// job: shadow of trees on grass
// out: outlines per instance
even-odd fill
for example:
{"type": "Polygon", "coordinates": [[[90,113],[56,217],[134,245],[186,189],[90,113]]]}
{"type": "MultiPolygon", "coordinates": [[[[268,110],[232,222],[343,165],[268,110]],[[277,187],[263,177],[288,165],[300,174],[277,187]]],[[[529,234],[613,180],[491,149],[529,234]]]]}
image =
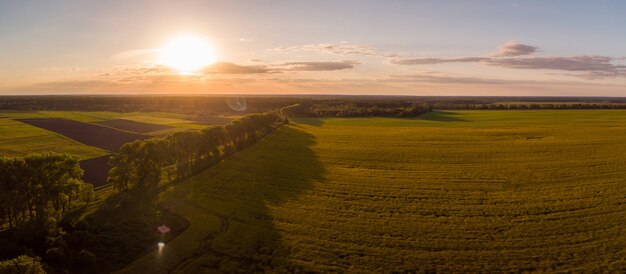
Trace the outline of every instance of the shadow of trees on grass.
{"type": "Polygon", "coordinates": [[[324,120],[320,118],[307,118],[301,117],[303,118],[296,118],[293,120],[299,124],[301,124],[313,126],[321,126],[324,124],[324,120]]]}
{"type": "Polygon", "coordinates": [[[152,273],[159,272],[195,273],[208,272],[254,272],[283,271],[292,272],[298,270],[284,259],[290,253],[282,244],[281,234],[275,226],[270,207],[279,206],[285,202],[296,198],[305,191],[312,189],[313,182],[323,180],[324,168],[311,148],[316,142],[314,136],[293,125],[284,127],[247,149],[228,158],[221,163],[198,175],[169,189],[164,195],[163,203],[175,213],[189,220],[191,227],[169,243],[161,256],[149,255],[137,261],[126,270],[130,272],[141,269],[152,273]]]}
{"type": "Polygon", "coordinates": [[[442,122],[468,122],[469,120],[460,117],[458,116],[462,116],[462,114],[454,112],[448,111],[434,111],[432,112],[426,113],[418,116],[414,119],[419,120],[435,121],[442,122]]]}

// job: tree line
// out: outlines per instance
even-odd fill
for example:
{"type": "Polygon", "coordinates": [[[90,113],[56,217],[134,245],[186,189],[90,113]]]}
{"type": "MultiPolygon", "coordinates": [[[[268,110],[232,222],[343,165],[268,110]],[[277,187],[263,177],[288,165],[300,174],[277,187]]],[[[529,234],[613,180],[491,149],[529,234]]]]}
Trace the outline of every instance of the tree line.
{"type": "Polygon", "coordinates": [[[185,178],[216,163],[221,159],[256,142],[257,140],[288,121],[280,109],[266,112],[247,115],[228,124],[224,125],[208,127],[201,130],[191,130],[170,134],[165,137],[140,140],[125,144],[110,160],[111,169],[109,173],[108,182],[119,191],[132,191],[143,194],[155,194],[159,184],[163,179],[172,180],[185,178]]]}
{"type": "MultiPolygon", "coordinates": [[[[90,201],[93,197],[93,187],[80,180],[83,174],[78,157],[65,154],[48,153],[28,155],[18,158],[0,157],[0,225],[10,229],[0,231],[0,246],[14,246],[5,250],[0,249],[0,260],[11,258],[19,254],[44,255],[45,261],[57,269],[87,269],[95,264],[95,254],[85,249],[97,242],[103,244],[100,239],[89,232],[90,223],[84,220],[77,223],[58,224],[67,211],[79,201],[90,201]],[[30,252],[27,248],[34,248],[36,252],[30,252]]],[[[121,208],[142,215],[144,221],[151,215],[135,209],[146,208],[142,202],[152,202],[158,193],[158,186],[161,181],[182,179],[213,165],[223,158],[252,144],[288,121],[280,109],[263,113],[246,115],[225,125],[174,133],[163,137],[140,140],[125,144],[110,162],[112,166],[108,179],[112,186],[124,194],[112,196],[105,204],[116,205],[121,202],[133,206],[121,208]]],[[[38,259],[24,256],[17,259],[0,261],[0,271],[38,264],[38,259]]],[[[115,214],[100,208],[100,214],[115,214]]],[[[101,227],[93,229],[111,229],[101,227]]],[[[104,239],[104,244],[110,244],[104,239]]]]}
{"type": "MultiPolygon", "coordinates": [[[[228,100],[243,98],[242,97],[234,97],[210,95],[204,96],[165,96],[153,95],[129,96],[75,95],[58,95],[53,96],[0,96],[0,109],[11,110],[25,110],[29,111],[42,110],[77,111],[103,111],[126,112],[170,112],[194,115],[212,115],[230,113],[241,113],[241,111],[232,109],[229,105],[228,100]]],[[[289,97],[272,97],[246,96],[247,108],[243,113],[251,113],[268,111],[274,109],[278,109],[283,106],[293,104],[300,99],[289,97]]]]}
{"type": "Polygon", "coordinates": [[[573,102],[569,103],[560,103],[538,102],[533,102],[531,103],[490,103],[478,104],[456,103],[437,103],[433,105],[433,109],[469,109],[492,110],[521,109],[626,109],[626,103],[577,103],[573,102]]]}
{"type": "Polygon", "coordinates": [[[48,153],[42,154],[33,154],[17,158],[0,157],[0,220],[10,228],[18,228],[23,229],[27,227],[36,235],[46,236],[48,231],[55,228],[62,214],[78,201],[91,199],[93,192],[93,188],[81,180],[83,172],[79,165],[79,158],[70,154],[48,153]]]}
{"type": "Polygon", "coordinates": [[[287,108],[288,114],[292,116],[311,117],[414,117],[432,110],[427,104],[401,100],[308,100],[287,108]]]}

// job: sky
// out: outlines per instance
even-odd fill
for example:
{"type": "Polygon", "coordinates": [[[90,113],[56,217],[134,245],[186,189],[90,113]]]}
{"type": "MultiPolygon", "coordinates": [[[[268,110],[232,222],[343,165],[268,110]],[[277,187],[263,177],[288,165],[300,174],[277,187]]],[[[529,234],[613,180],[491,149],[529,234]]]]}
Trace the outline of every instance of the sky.
{"type": "MultiPolygon", "coordinates": [[[[0,94],[24,95],[29,94],[324,94],[476,96],[626,96],[626,1],[615,0],[579,1],[368,1],[295,1],[291,0],[215,1],[115,1],[18,1],[0,0],[0,94]],[[195,71],[182,71],[162,59],[164,48],[176,37],[198,37],[210,45],[211,61],[195,71]]],[[[202,52],[173,50],[174,58],[192,58],[185,61],[202,61],[202,52]]]]}

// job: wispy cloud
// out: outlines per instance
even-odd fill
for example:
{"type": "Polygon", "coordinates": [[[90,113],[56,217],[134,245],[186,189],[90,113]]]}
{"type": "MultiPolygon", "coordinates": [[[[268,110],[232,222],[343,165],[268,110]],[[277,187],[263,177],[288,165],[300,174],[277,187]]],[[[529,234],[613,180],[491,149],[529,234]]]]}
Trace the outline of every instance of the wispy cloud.
{"type": "Polygon", "coordinates": [[[154,55],[158,52],[158,49],[133,49],[135,50],[130,50],[124,51],[117,53],[112,56],[113,59],[123,61],[121,60],[138,59],[154,59],[154,55]]]}
{"type": "Polygon", "coordinates": [[[311,44],[299,46],[285,47],[278,48],[275,50],[284,52],[305,51],[312,51],[317,52],[328,53],[338,55],[364,55],[375,56],[379,55],[378,51],[372,47],[367,45],[357,44],[352,44],[343,42],[341,43],[329,43],[311,44]]]}
{"type": "Polygon", "coordinates": [[[80,72],[85,70],[85,68],[77,67],[50,67],[43,69],[43,71],[48,72],[58,72],[69,73],[80,72]]]}
{"type": "Polygon", "coordinates": [[[498,46],[498,52],[495,53],[494,56],[499,57],[512,57],[519,56],[530,55],[538,51],[538,47],[522,44],[515,41],[511,41],[498,46]]]}
{"type": "Polygon", "coordinates": [[[459,76],[440,74],[410,74],[408,75],[392,75],[387,78],[386,81],[397,82],[418,82],[425,83],[448,84],[477,84],[500,85],[514,84],[529,83],[529,81],[488,78],[473,77],[459,76]]]}
{"type": "Polygon", "coordinates": [[[595,75],[599,77],[618,76],[626,76],[626,66],[622,65],[616,65],[611,63],[615,58],[604,56],[573,56],[569,57],[541,57],[519,58],[506,58],[490,59],[486,61],[488,65],[519,69],[542,69],[568,71],[581,72],[587,72],[583,76],[595,75]]]}
{"type": "Polygon", "coordinates": [[[253,65],[240,65],[228,62],[220,62],[210,66],[204,70],[204,73],[211,74],[257,74],[278,73],[286,71],[331,71],[351,69],[355,68],[355,66],[361,64],[359,61],[343,60],[345,61],[309,61],[287,62],[275,64],[253,65]]]}
{"type": "MultiPolygon", "coordinates": [[[[340,61],[298,61],[268,64],[243,65],[230,62],[218,62],[211,65],[202,70],[201,74],[211,75],[218,74],[265,74],[280,73],[288,71],[292,72],[323,71],[333,71],[351,69],[362,63],[356,61],[346,60],[340,61]]],[[[169,75],[178,75],[178,72],[166,66],[157,64],[144,64],[140,65],[117,66],[100,73],[99,77],[107,77],[111,79],[115,78],[120,79],[126,77],[169,75]]]]}
{"type": "Polygon", "coordinates": [[[260,74],[278,72],[278,71],[272,69],[265,65],[239,65],[229,62],[218,62],[206,68],[204,71],[205,74],[260,74]]]}
{"type": "Polygon", "coordinates": [[[332,71],[350,69],[354,68],[357,65],[362,64],[357,61],[346,60],[344,61],[339,61],[317,62],[288,62],[284,63],[279,66],[284,70],[295,71],[332,71]]]}
{"type": "Polygon", "coordinates": [[[355,55],[364,56],[394,57],[398,54],[391,52],[384,52],[377,49],[369,45],[361,44],[356,44],[345,42],[341,42],[337,43],[328,43],[310,44],[298,46],[284,47],[278,48],[274,50],[284,52],[292,52],[305,51],[325,53],[336,55],[345,56],[355,55]]]}
{"type": "Polygon", "coordinates": [[[423,65],[431,64],[454,63],[471,63],[484,61],[490,59],[485,57],[464,57],[460,58],[399,58],[391,59],[389,63],[400,65],[423,65]]]}

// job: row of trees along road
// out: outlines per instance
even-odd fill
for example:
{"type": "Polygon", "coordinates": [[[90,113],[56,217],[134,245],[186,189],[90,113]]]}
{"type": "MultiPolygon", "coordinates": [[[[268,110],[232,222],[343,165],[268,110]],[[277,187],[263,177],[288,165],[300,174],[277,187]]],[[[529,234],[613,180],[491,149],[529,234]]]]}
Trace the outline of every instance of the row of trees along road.
{"type": "Polygon", "coordinates": [[[0,158],[0,216],[2,223],[11,228],[18,228],[32,232],[34,236],[38,235],[45,236],[55,229],[58,221],[64,212],[79,200],[87,200],[92,198],[93,188],[81,180],[83,172],[79,165],[79,158],[68,154],[47,153],[43,154],[33,154],[19,158],[0,158]]]}
{"type": "Polygon", "coordinates": [[[124,145],[117,154],[112,157],[110,161],[111,168],[107,181],[120,192],[130,190],[138,194],[149,194],[155,195],[163,175],[172,180],[185,178],[218,162],[220,159],[252,144],[262,137],[288,121],[280,109],[263,113],[250,114],[222,126],[214,126],[199,130],[192,130],[174,133],[162,138],[154,138],[143,140],[138,140],[124,145]]]}

